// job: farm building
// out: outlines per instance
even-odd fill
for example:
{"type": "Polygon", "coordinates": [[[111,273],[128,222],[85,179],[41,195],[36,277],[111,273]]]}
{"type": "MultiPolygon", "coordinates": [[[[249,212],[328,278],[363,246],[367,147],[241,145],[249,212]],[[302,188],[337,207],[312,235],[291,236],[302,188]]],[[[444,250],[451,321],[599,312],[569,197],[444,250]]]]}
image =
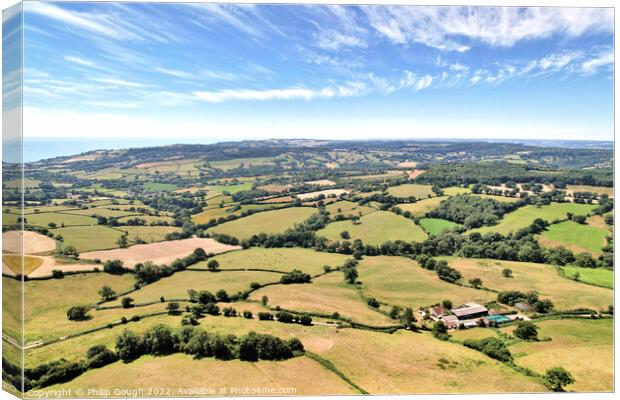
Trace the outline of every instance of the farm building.
{"type": "Polygon", "coordinates": [[[489,314],[489,310],[485,307],[479,304],[475,303],[466,303],[450,310],[458,319],[460,321],[466,320],[475,319],[487,316],[489,314]]]}

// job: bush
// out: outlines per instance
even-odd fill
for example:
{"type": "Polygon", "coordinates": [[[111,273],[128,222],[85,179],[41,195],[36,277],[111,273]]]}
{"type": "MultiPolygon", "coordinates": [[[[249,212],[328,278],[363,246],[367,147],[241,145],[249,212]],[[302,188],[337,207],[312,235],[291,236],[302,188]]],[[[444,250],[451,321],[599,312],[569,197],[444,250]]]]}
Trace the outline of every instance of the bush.
{"type": "Polygon", "coordinates": [[[121,300],[122,307],[125,308],[129,308],[133,307],[133,305],[134,299],[130,297],[123,297],[121,300]]]}
{"type": "Polygon", "coordinates": [[[143,342],[142,340],[143,346],[145,352],[154,355],[163,355],[172,353],[174,349],[174,341],[172,331],[168,326],[161,324],[156,324],[144,333],[143,342]]]}
{"type": "Polygon", "coordinates": [[[243,311],[243,317],[247,319],[252,319],[253,317],[253,313],[250,311],[247,310],[243,311]]]}
{"type": "Polygon", "coordinates": [[[64,278],[64,272],[61,270],[54,269],[53,271],[52,269],[52,277],[55,279],[60,279],[64,278]]]}
{"type": "Polygon", "coordinates": [[[99,368],[114,362],[118,360],[118,356],[114,352],[110,350],[104,345],[97,345],[90,348],[87,352],[87,356],[86,363],[88,366],[88,368],[99,368]]]}
{"type": "Polygon", "coordinates": [[[516,328],[513,333],[517,337],[523,340],[529,341],[533,341],[538,340],[538,327],[533,323],[529,321],[519,321],[516,328]]]}
{"type": "Polygon", "coordinates": [[[103,267],[104,272],[111,274],[119,275],[125,273],[126,271],[123,267],[123,262],[119,260],[109,260],[104,263],[104,269],[103,267]]]}
{"type": "Polygon", "coordinates": [[[216,298],[218,302],[230,302],[230,298],[226,291],[222,289],[216,293],[216,298]]]}
{"type": "Polygon", "coordinates": [[[90,319],[90,315],[88,314],[89,308],[88,306],[84,306],[80,305],[81,306],[74,306],[69,308],[66,314],[67,314],[68,319],[72,321],[84,321],[90,319]]]}
{"type": "Polygon", "coordinates": [[[126,362],[133,360],[139,357],[143,352],[143,346],[142,339],[137,335],[131,331],[126,328],[116,339],[116,351],[120,359],[126,362]]]}
{"type": "Polygon", "coordinates": [[[299,318],[299,322],[301,325],[308,326],[312,325],[312,319],[311,317],[307,315],[304,315],[299,318]]]}
{"type": "Polygon", "coordinates": [[[508,362],[512,361],[512,356],[510,352],[504,343],[499,339],[494,337],[491,337],[478,340],[466,340],[463,344],[467,347],[477,350],[492,358],[499,360],[499,361],[508,362]]]}
{"type": "Polygon", "coordinates": [[[220,312],[219,308],[216,304],[212,303],[209,303],[205,305],[203,311],[207,314],[216,316],[220,314],[220,312]]]}
{"type": "Polygon", "coordinates": [[[563,387],[570,384],[575,383],[575,379],[573,377],[568,371],[561,367],[555,367],[547,370],[544,377],[545,381],[545,386],[551,390],[558,392],[559,391],[563,391],[563,387]]]}
{"type": "Polygon", "coordinates": [[[280,281],[282,284],[305,283],[309,283],[311,279],[310,275],[301,271],[295,269],[288,274],[282,275],[280,281]]]}
{"type": "Polygon", "coordinates": [[[380,304],[376,298],[370,298],[368,299],[367,300],[367,304],[371,307],[375,308],[379,308],[380,306],[380,304]]]}
{"type": "Polygon", "coordinates": [[[279,322],[286,323],[290,323],[294,322],[294,317],[291,313],[285,312],[279,312],[276,314],[276,318],[279,322]]]}
{"type": "Polygon", "coordinates": [[[225,317],[235,317],[237,316],[237,312],[234,308],[230,307],[227,307],[223,309],[222,312],[225,317]]]}
{"type": "Polygon", "coordinates": [[[268,321],[274,320],[274,316],[272,313],[266,312],[259,312],[258,315],[258,319],[264,321],[270,320],[268,321]]]}

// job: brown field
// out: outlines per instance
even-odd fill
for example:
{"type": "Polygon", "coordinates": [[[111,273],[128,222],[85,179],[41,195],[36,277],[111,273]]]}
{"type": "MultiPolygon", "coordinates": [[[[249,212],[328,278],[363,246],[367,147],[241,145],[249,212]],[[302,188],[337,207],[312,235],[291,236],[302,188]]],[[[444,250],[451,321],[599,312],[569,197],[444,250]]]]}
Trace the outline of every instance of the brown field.
{"type": "Polygon", "coordinates": [[[567,185],[566,192],[570,195],[575,192],[591,192],[596,193],[600,195],[605,194],[610,197],[614,197],[614,187],[601,187],[597,186],[579,185],[567,185]]]}
{"type": "Polygon", "coordinates": [[[60,270],[64,272],[76,272],[93,271],[96,269],[103,270],[103,265],[91,263],[86,264],[84,263],[66,263],[56,259],[51,256],[44,256],[39,258],[43,261],[38,268],[27,274],[30,277],[43,277],[52,275],[52,270],[60,270]]]}
{"type": "MultiPolygon", "coordinates": [[[[22,259],[20,255],[2,255],[3,269],[3,274],[7,269],[11,271],[10,275],[22,274],[22,259]]],[[[39,257],[25,256],[23,258],[23,273],[27,275],[34,271],[42,265],[43,259],[39,257]]]]}
{"type": "MultiPolygon", "coordinates": [[[[158,387],[173,388],[171,393],[152,393],[149,397],[176,396],[184,397],[199,396],[244,396],[239,390],[259,388],[284,389],[292,388],[295,392],[282,392],[281,395],[356,394],[356,392],[337,376],[309,358],[303,356],[284,361],[262,361],[251,363],[237,360],[223,361],[208,358],[197,360],[188,355],[175,354],[170,356],[160,357],[145,356],[129,364],[117,362],[100,370],[92,370],[66,384],[61,384],[45,388],[51,390],[65,388],[80,388],[85,387],[107,389],[114,387],[131,389],[142,387],[141,382],[156,382],[158,387]],[[210,389],[203,393],[179,392],[177,388],[186,388],[190,390],[197,387],[210,389]]],[[[259,394],[250,392],[244,395],[259,394]]],[[[145,392],[141,397],[150,395],[145,392]]]]}
{"type": "Polygon", "coordinates": [[[274,193],[283,192],[287,190],[293,186],[289,184],[283,184],[285,185],[279,184],[268,184],[266,185],[258,186],[257,189],[259,189],[274,193]]]}
{"type": "Polygon", "coordinates": [[[414,168],[416,167],[418,163],[413,161],[405,161],[403,162],[397,163],[398,167],[405,168],[414,168]]]}
{"type": "Polygon", "coordinates": [[[151,261],[157,264],[166,264],[171,262],[178,258],[186,256],[197,248],[203,248],[206,253],[213,253],[217,254],[233,250],[237,250],[241,248],[240,246],[233,246],[222,244],[212,239],[206,238],[190,238],[186,239],[139,245],[135,245],[124,249],[119,249],[87,252],[81,254],[81,259],[99,259],[103,261],[110,260],[120,260],[124,262],[125,267],[133,267],[138,263],[146,261],[151,261]]]}
{"type": "Polygon", "coordinates": [[[326,190],[298,194],[295,196],[302,200],[309,199],[311,199],[320,195],[323,195],[327,197],[331,195],[335,195],[338,196],[345,193],[347,193],[351,190],[341,189],[330,189],[326,190]]]}
{"type": "Polygon", "coordinates": [[[316,312],[331,314],[337,312],[343,317],[350,318],[356,322],[382,326],[395,324],[386,316],[369,307],[359,295],[354,286],[345,283],[341,272],[334,272],[314,279],[311,284],[281,285],[270,286],[253,292],[250,298],[254,300],[261,300],[263,295],[268,296],[270,307],[279,306],[283,308],[297,311],[316,312]]]}
{"type": "Polygon", "coordinates": [[[408,175],[410,179],[414,179],[421,175],[425,172],[425,170],[415,169],[413,170],[407,171],[408,175]]]}
{"type": "Polygon", "coordinates": [[[56,250],[56,243],[53,239],[35,232],[29,231],[9,231],[2,234],[3,252],[14,253],[22,253],[22,249],[24,254],[41,254],[53,252],[56,250]],[[22,236],[23,238],[23,250],[22,247],[22,236]]]}

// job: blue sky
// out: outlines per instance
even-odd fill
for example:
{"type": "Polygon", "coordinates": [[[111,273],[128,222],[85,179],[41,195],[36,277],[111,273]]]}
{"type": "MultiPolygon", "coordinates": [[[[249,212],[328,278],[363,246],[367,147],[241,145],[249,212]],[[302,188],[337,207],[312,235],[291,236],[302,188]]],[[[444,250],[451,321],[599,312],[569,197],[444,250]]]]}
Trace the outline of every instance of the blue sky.
{"type": "Polygon", "coordinates": [[[34,137],[177,138],[262,138],[275,137],[356,138],[525,138],[611,140],[613,136],[613,13],[611,9],[342,6],[88,3],[26,3],[25,8],[24,114],[26,135],[34,137]]]}

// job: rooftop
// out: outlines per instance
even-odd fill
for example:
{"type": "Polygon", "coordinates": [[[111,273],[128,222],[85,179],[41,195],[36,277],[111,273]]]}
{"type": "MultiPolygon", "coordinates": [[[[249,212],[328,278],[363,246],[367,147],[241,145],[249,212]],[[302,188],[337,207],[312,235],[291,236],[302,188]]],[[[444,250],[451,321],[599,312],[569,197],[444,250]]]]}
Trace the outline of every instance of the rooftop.
{"type": "Polygon", "coordinates": [[[488,309],[480,304],[474,303],[466,303],[458,307],[451,309],[451,312],[458,317],[462,317],[475,314],[487,313],[488,309]]]}

